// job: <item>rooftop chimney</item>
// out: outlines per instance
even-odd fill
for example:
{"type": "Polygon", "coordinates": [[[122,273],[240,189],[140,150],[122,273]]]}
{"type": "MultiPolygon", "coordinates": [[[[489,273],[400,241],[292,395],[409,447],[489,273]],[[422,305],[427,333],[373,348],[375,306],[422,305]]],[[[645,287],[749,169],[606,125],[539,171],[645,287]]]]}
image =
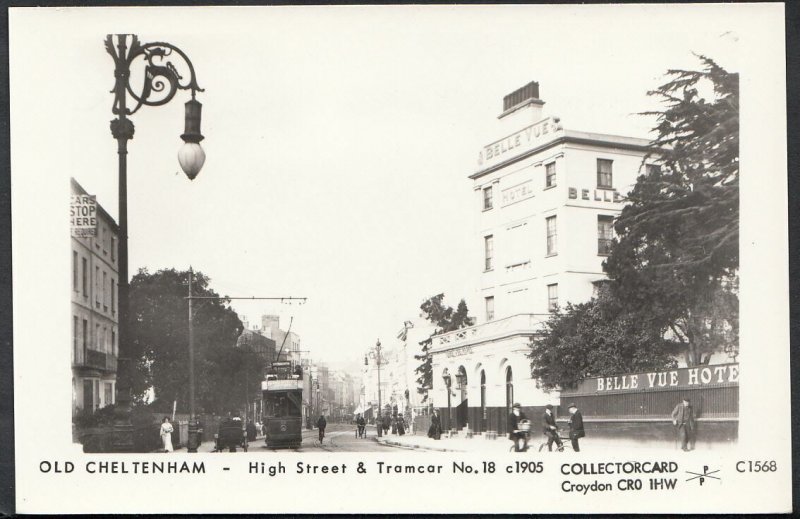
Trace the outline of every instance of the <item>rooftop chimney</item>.
{"type": "Polygon", "coordinates": [[[530,100],[543,104],[543,102],[539,98],[539,85],[537,81],[533,81],[504,97],[503,111],[505,112],[514,107],[530,100]]]}
{"type": "Polygon", "coordinates": [[[504,128],[508,127],[511,131],[515,131],[521,127],[535,123],[542,119],[542,109],[544,102],[539,97],[539,82],[533,81],[505,96],[503,100],[503,111],[498,118],[503,121],[504,128]]]}

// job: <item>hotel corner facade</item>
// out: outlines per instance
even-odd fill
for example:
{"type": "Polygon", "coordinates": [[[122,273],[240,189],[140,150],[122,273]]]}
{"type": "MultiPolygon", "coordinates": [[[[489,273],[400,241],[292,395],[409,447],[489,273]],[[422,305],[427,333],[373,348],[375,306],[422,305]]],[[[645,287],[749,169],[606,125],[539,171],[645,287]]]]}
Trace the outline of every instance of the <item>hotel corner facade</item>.
{"type": "Polygon", "coordinates": [[[73,214],[71,246],[72,276],[71,282],[72,330],[71,358],[72,370],[72,402],[73,416],[80,410],[92,411],[114,403],[118,352],[117,338],[118,330],[118,225],[100,205],[95,203],[79,183],[71,178],[72,208],[73,214]],[[78,208],[89,208],[83,216],[78,215],[78,208]]]}
{"type": "Polygon", "coordinates": [[[613,233],[612,223],[623,207],[623,198],[633,186],[638,175],[654,165],[643,164],[649,141],[643,139],[570,130],[557,116],[545,116],[538,83],[532,82],[505,97],[497,128],[497,139],[483,147],[478,154],[478,170],[468,177],[472,180],[477,227],[473,246],[480,251],[480,260],[474,267],[476,285],[470,309],[477,318],[476,326],[437,336],[432,345],[433,401],[440,412],[443,428],[504,433],[511,404],[519,402],[530,419],[540,415],[545,404],[559,405],[559,393],[540,390],[530,375],[529,342],[552,310],[569,302],[588,301],[599,282],[605,279],[601,264],[608,253],[613,233]]]}

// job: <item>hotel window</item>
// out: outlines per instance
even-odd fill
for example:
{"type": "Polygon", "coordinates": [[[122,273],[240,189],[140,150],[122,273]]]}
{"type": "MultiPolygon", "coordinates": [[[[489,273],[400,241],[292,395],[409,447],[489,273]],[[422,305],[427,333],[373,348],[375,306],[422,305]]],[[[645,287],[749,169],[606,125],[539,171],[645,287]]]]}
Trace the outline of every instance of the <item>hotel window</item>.
{"type": "Polygon", "coordinates": [[[100,324],[96,324],[95,327],[95,349],[99,351],[102,351],[101,345],[100,324]]]}
{"type": "Polygon", "coordinates": [[[486,317],[486,321],[490,321],[494,319],[495,314],[494,309],[494,297],[490,296],[485,298],[486,317]]]}
{"type": "Polygon", "coordinates": [[[82,291],[84,297],[88,297],[88,267],[86,258],[82,258],[82,291]]]}
{"type": "Polygon", "coordinates": [[[484,237],[485,245],[485,270],[487,271],[492,270],[493,266],[493,236],[489,235],[484,237]]]}
{"type": "Polygon", "coordinates": [[[99,379],[94,379],[96,380],[93,380],[94,387],[93,394],[94,395],[93,410],[95,410],[99,407],[100,403],[99,401],[100,397],[100,383],[99,379]]]}
{"type": "Polygon", "coordinates": [[[104,406],[107,406],[113,403],[112,398],[113,400],[113,393],[112,389],[113,387],[111,383],[104,383],[104,406]]]}
{"type": "Polygon", "coordinates": [[[100,274],[99,267],[96,265],[95,270],[94,287],[96,308],[100,306],[100,289],[98,286],[100,279],[100,274]]]}
{"type": "Polygon", "coordinates": [[[483,189],[483,210],[489,210],[493,208],[493,195],[492,186],[489,186],[483,189]]]}
{"type": "Polygon", "coordinates": [[[597,159],[597,187],[611,189],[612,187],[612,167],[613,161],[606,159],[597,159]]]}
{"type": "Polygon", "coordinates": [[[77,292],[78,290],[78,255],[77,251],[73,251],[72,259],[73,281],[73,290],[77,292]]]}
{"type": "Polygon", "coordinates": [[[558,284],[551,284],[547,285],[548,305],[548,311],[552,312],[557,311],[558,307],[558,284]]]}
{"type": "Polygon", "coordinates": [[[101,239],[103,248],[103,254],[106,255],[107,253],[108,229],[104,226],[102,229],[102,235],[101,239]]]}
{"type": "Polygon", "coordinates": [[[116,310],[115,284],[113,278],[110,281],[110,288],[111,306],[111,310],[112,314],[114,314],[116,310]]]}
{"type": "Polygon", "coordinates": [[[73,335],[73,362],[77,363],[80,357],[79,353],[78,344],[78,317],[73,315],[73,325],[72,329],[73,335]]]}
{"type": "Polygon", "coordinates": [[[83,331],[82,337],[83,359],[84,363],[86,360],[86,352],[88,348],[88,321],[85,319],[83,319],[82,324],[82,333],[83,331]]]}
{"type": "Polygon", "coordinates": [[[103,351],[107,353],[108,340],[108,331],[107,327],[103,326],[102,337],[102,342],[101,346],[100,351],[103,351]]]}
{"type": "Polygon", "coordinates": [[[645,167],[645,172],[646,176],[650,176],[652,175],[659,174],[661,170],[661,166],[660,165],[650,164],[646,164],[645,167]]]}
{"type": "Polygon", "coordinates": [[[112,261],[115,261],[116,257],[116,239],[113,235],[111,238],[111,247],[110,245],[111,253],[111,257],[112,261]]]}
{"type": "Polygon", "coordinates": [[[613,216],[608,216],[598,215],[598,227],[597,225],[598,233],[598,255],[606,256],[610,254],[612,245],[613,235],[613,216]]]}
{"type": "Polygon", "coordinates": [[[546,219],[547,252],[548,256],[557,254],[557,231],[556,216],[552,216],[547,218],[546,219]]]}
{"type": "Polygon", "coordinates": [[[545,165],[546,174],[546,188],[552,187],[556,185],[556,167],[555,162],[552,162],[545,165]]]}
{"type": "Polygon", "coordinates": [[[102,300],[104,309],[104,311],[108,311],[108,300],[106,288],[108,285],[108,279],[107,274],[104,270],[103,275],[103,296],[102,300]]]}
{"type": "Polygon", "coordinates": [[[116,333],[113,329],[111,332],[111,352],[112,356],[117,354],[116,349],[116,333]]]}

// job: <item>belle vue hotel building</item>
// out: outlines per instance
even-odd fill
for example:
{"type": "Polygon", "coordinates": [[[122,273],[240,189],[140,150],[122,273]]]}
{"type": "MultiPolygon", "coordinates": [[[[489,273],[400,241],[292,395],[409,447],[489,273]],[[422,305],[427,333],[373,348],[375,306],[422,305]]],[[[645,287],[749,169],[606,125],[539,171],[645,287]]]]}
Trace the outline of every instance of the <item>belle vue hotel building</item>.
{"type": "MultiPolygon", "coordinates": [[[[545,392],[530,375],[529,343],[555,308],[590,299],[605,278],[602,263],[609,252],[613,233],[613,221],[623,208],[625,195],[632,189],[638,175],[658,166],[644,163],[649,140],[638,138],[577,131],[565,128],[558,117],[544,115],[537,82],[533,82],[505,96],[496,127],[497,140],[485,145],[479,154],[477,171],[471,174],[477,225],[473,243],[481,258],[474,262],[476,284],[470,307],[477,318],[477,325],[434,337],[432,348],[433,383],[430,395],[442,418],[443,430],[506,434],[506,422],[512,403],[519,402],[527,416],[537,425],[545,405],[552,404],[560,416],[567,415],[567,403],[558,391],[545,392]]],[[[657,413],[662,423],[680,397],[664,393],[657,413]]],[[[570,395],[588,416],[584,404],[576,395],[570,395]]]]}

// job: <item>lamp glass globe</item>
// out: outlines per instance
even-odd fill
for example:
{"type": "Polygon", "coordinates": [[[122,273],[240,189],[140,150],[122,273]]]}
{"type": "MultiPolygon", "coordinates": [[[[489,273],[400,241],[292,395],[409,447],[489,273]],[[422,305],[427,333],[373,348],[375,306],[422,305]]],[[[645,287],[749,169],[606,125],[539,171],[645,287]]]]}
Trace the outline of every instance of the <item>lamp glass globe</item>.
{"type": "Polygon", "coordinates": [[[178,155],[178,159],[181,167],[189,179],[193,180],[197,175],[203,166],[205,161],[205,153],[200,144],[191,142],[186,142],[179,150],[178,155]]]}

